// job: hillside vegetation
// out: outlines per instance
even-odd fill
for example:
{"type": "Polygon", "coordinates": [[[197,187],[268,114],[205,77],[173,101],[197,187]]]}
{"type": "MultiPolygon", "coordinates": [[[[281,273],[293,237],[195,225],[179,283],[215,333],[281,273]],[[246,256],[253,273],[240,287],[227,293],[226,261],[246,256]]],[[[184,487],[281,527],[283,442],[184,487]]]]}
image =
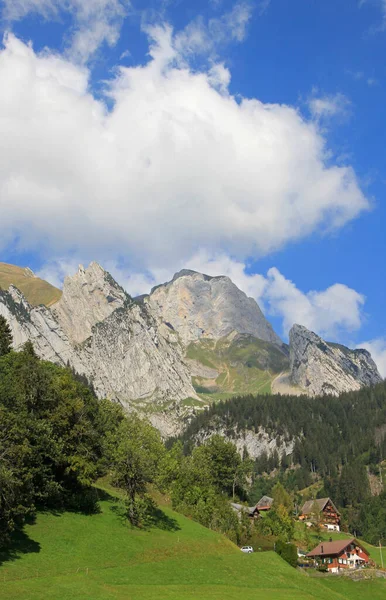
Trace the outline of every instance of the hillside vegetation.
{"type": "Polygon", "coordinates": [[[293,452],[287,456],[284,452],[280,457],[275,449],[269,454],[263,452],[255,462],[253,482],[248,497],[251,506],[264,494],[269,494],[278,480],[294,495],[299,509],[306,498],[312,498],[316,492],[319,497],[330,496],[342,512],[344,525],[351,531],[363,535],[371,544],[386,538],[386,491],[382,491],[382,483],[385,477],[384,461],[386,454],[386,381],[373,387],[343,394],[338,398],[332,397],[314,398],[267,395],[236,397],[229,400],[213,404],[191,422],[181,438],[186,451],[190,451],[196,440],[221,430],[231,439],[242,439],[246,430],[258,432],[261,427],[273,441],[293,441],[293,452]],[[379,485],[377,495],[372,491],[370,483],[376,481],[379,485]],[[300,491],[308,487],[308,494],[300,496],[300,491]]]}
{"type": "Polygon", "coordinates": [[[209,402],[242,394],[271,393],[271,383],[279,373],[288,369],[289,363],[287,355],[277,346],[246,334],[229,335],[217,341],[209,339],[197,341],[190,344],[187,351],[187,357],[205,367],[201,374],[198,369],[193,381],[195,389],[201,398],[209,402]]]}
{"type": "Polygon", "coordinates": [[[119,517],[119,500],[100,491],[100,512],[91,516],[72,512],[42,512],[37,515],[36,523],[26,526],[23,535],[16,540],[12,549],[0,555],[0,600],[7,600],[145,600],[196,600],[200,598],[207,600],[263,600],[382,600],[386,595],[386,582],[381,580],[365,581],[357,583],[343,579],[314,579],[296,571],[273,552],[245,555],[223,536],[207,529],[167,508],[163,508],[157,523],[148,530],[132,529],[119,517]]]}
{"type": "Polygon", "coordinates": [[[0,289],[7,290],[11,284],[18,288],[24,295],[30,304],[34,306],[42,305],[50,306],[57,302],[63,293],[58,289],[47,282],[37,277],[28,269],[0,262],[0,289]]]}

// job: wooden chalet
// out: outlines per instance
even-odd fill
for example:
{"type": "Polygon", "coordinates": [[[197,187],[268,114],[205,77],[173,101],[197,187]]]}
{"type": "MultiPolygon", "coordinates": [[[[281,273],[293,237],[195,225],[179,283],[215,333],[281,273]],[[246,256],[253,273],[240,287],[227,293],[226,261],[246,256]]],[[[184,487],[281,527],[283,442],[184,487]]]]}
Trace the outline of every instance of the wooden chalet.
{"type": "Polygon", "coordinates": [[[271,497],[264,495],[259,501],[256,506],[258,512],[262,512],[269,511],[271,508],[274,500],[271,497]]]}
{"type": "Polygon", "coordinates": [[[319,510],[320,514],[320,522],[326,529],[331,530],[340,531],[340,513],[330,498],[324,498],[320,499],[308,500],[303,506],[299,520],[311,523],[313,519],[316,506],[319,510]]]}
{"type": "Polygon", "coordinates": [[[330,573],[337,573],[342,570],[349,569],[354,569],[369,563],[369,552],[354,538],[346,540],[339,540],[328,542],[322,542],[313,550],[307,554],[307,557],[315,560],[320,565],[325,565],[330,573]]]}

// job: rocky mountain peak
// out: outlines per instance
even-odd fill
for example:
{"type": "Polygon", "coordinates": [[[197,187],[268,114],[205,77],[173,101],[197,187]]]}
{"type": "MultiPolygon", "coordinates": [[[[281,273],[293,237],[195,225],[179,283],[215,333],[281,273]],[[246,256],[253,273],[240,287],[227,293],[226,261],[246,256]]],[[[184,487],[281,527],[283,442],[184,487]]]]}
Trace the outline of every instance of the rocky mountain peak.
{"type": "Polygon", "coordinates": [[[250,334],[262,340],[281,345],[281,340],[275,333],[254,299],[250,298],[243,292],[226,276],[212,277],[193,271],[183,270],[176,274],[172,281],[154,288],[151,293],[148,301],[152,311],[161,320],[171,324],[178,333],[184,344],[204,338],[215,339],[223,338],[233,332],[250,334]]]}
{"type": "Polygon", "coordinates": [[[116,309],[123,306],[130,298],[117,282],[97,262],[93,262],[85,269],[82,264],[75,275],[65,277],[62,296],[58,303],[52,308],[62,328],[71,340],[77,343],[81,343],[91,335],[92,328],[95,324],[104,320],[116,309]]]}
{"type": "Polygon", "coordinates": [[[290,376],[292,384],[299,386],[312,396],[327,394],[338,395],[342,392],[359,389],[364,386],[379,383],[382,379],[375,364],[369,352],[361,349],[353,350],[341,345],[325,341],[319,336],[305,327],[297,324],[292,327],[289,335],[290,345],[290,376]]]}

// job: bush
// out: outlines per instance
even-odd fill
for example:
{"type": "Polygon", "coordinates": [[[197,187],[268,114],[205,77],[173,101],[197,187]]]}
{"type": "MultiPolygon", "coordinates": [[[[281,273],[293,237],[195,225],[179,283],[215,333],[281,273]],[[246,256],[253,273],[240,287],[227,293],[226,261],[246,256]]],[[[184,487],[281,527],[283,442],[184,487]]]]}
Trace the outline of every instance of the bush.
{"type": "Polygon", "coordinates": [[[297,551],[296,545],[278,540],[275,546],[275,551],[287,562],[292,566],[296,568],[298,560],[297,551]]]}

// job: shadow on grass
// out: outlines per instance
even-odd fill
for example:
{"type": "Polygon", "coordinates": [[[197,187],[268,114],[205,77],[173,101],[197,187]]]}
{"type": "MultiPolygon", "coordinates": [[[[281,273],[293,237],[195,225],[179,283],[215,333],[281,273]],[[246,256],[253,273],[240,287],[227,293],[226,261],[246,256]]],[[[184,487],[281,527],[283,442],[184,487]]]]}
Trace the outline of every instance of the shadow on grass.
{"type": "Polygon", "coordinates": [[[159,508],[155,505],[151,505],[146,512],[142,514],[137,524],[131,523],[128,517],[128,511],[127,506],[124,500],[118,500],[115,505],[111,506],[110,510],[116,514],[124,525],[143,531],[148,531],[152,529],[159,529],[165,531],[175,532],[182,530],[177,521],[177,520],[167,515],[159,508]]]}
{"type": "MultiPolygon", "coordinates": [[[[0,566],[7,562],[10,562],[18,559],[21,555],[29,553],[39,553],[41,548],[39,543],[29,538],[22,528],[18,528],[11,534],[11,538],[9,542],[4,548],[0,549],[0,566]]],[[[28,523],[32,524],[35,519],[30,516],[28,523]]]]}
{"type": "MultiPolygon", "coordinates": [[[[58,499],[55,503],[54,499],[51,505],[37,506],[37,513],[48,513],[54,516],[60,517],[64,512],[70,512],[87,515],[95,515],[101,512],[99,502],[104,500],[113,501],[117,500],[107,492],[103,490],[95,488],[90,489],[81,490],[77,493],[70,496],[58,499]]],[[[23,529],[24,525],[20,525],[11,533],[10,540],[3,548],[0,548],[0,566],[7,562],[17,560],[21,555],[29,553],[36,553],[40,551],[40,543],[30,539],[23,529]]],[[[25,520],[25,524],[33,525],[36,520],[36,515],[31,515],[25,520]]]]}
{"type": "Polygon", "coordinates": [[[174,518],[170,517],[163,512],[160,508],[154,508],[151,515],[152,519],[152,523],[151,527],[157,528],[166,531],[178,531],[181,529],[178,523],[174,518]]]}

